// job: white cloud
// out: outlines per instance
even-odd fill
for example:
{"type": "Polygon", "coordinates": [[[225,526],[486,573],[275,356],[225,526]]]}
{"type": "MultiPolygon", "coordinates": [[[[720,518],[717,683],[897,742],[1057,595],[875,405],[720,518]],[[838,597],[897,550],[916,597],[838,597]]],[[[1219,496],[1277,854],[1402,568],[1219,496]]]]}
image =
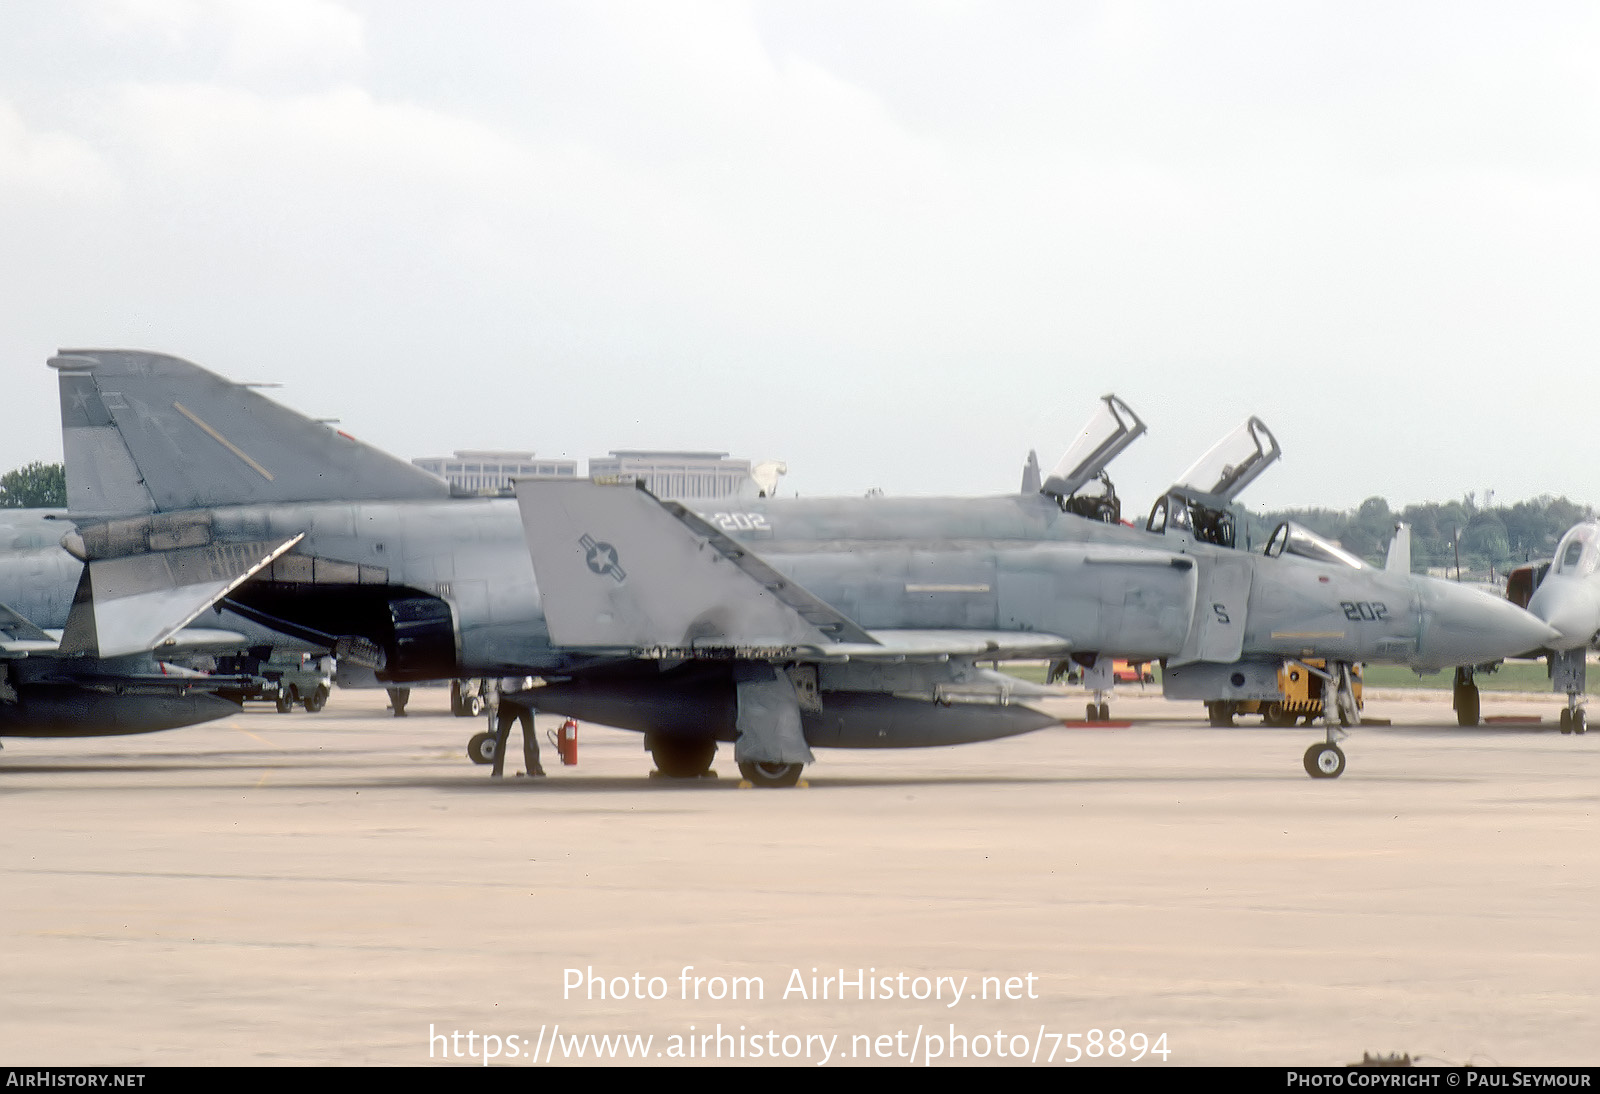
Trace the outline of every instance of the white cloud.
{"type": "Polygon", "coordinates": [[[221,71],[233,78],[329,76],[344,76],[358,70],[365,60],[364,25],[359,13],[330,0],[102,0],[102,25],[114,35],[146,39],[171,52],[202,50],[215,55],[221,71]]]}
{"type": "Polygon", "coordinates": [[[436,183],[467,188],[499,186],[507,174],[527,171],[528,158],[514,143],[481,122],[406,103],[380,101],[366,90],[350,85],[314,92],[274,96],[217,84],[134,84],[122,90],[115,106],[117,135],[152,172],[182,174],[186,185],[206,184],[227,187],[242,183],[258,191],[293,192],[295,202],[309,199],[314,206],[324,195],[317,187],[355,187],[378,206],[398,188],[436,183]]]}
{"type": "MultiPolygon", "coordinates": [[[[1334,486],[1423,497],[1426,471],[1393,456],[1394,420],[1468,379],[1497,394],[1427,417],[1430,453],[1542,413],[1534,385],[1499,384],[1532,364],[1572,374],[1600,342],[1591,307],[1600,218],[1592,27],[1567,15],[1495,17],[1445,6],[1292,9],[1251,3],[1102,5],[742,4],[410,2],[120,0],[103,6],[110,35],[85,46],[101,63],[45,70],[20,48],[0,75],[0,186],[30,188],[9,216],[27,247],[7,294],[34,294],[33,327],[69,340],[148,344],[230,371],[314,385],[317,404],[388,447],[445,451],[482,442],[582,455],[616,444],[715,446],[789,458],[798,488],[978,489],[1009,484],[1029,444],[1048,462],[1102,390],[1119,390],[1151,421],[1152,491],[1246,411],[1266,415],[1292,456],[1260,493],[1325,497],[1334,486]],[[24,216],[73,177],[116,179],[114,213],[30,227],[24,216]],[[401,394],[360,422],[369,391],[332,364],[378,356],[401,394]],[[441,360],[474,391],[517,392],[515,400],[428,399],[441,360]],[[1330,421],[1347,453],[1312,452],[1330,421]]],[[[1582,429],[1562,429],[1542,488],[1572,489],[1582,429]]],[[[1483,464],[1536,482],[1510,441],[1483,464]]],[[[40,17],[61,51],[82,30],[40,17]]],[[[1471,451],[1449,465],[1483,486],[1471,451]]]]}
{"type": "Polygon", "coordinates": [[[108,165],[87,141],[67,134],[31,131],[12,103],[0,99],[0,193],[9,193],[13,200],[42,201],[50,205],[63,200],[101,201],[116,193],[117,184],[108,165]]]}
{"type": "Polygon", "coordinates": [[[323,0],[230,0],[225,5],[231,23],[228,56],[229,67],[236,73],[247,75],[302,71],[345,73],[359,67],[365,58],[362,18],[343,6],[323,0]]]}

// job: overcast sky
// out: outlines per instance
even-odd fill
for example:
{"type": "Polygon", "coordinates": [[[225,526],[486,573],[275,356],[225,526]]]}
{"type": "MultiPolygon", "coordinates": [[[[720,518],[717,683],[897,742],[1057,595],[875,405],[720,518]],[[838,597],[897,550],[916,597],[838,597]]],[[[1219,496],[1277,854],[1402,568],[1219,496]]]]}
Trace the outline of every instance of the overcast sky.
{"type": "Polygon", "coordinates": [[[1115,464],[1113,479],[1139,512],[1211,442],[1252,413],[1269,423],[1286,454],[1244,497],[1253,506],[1435,500],[1494,490],[1497,503],[1549,492],[1600,504],[1595,385],[1600,326],[1600,12],[1593,3],[972,2],[567,3],[479,0],[6,0],[0,7],[0,470],[60,455],[54,376],[43,363],[58,346],[132,347],[176,354],[234,379],[281,381],[276,397],[408,459],[470,447],[518,448],[582,460],[618,447],[710,448],[789,462],[785,493],[994,493],[1014,490],[1028,448],[1049,468],[1109,390],[1141,413],[1151,432],[1115,464]]]}

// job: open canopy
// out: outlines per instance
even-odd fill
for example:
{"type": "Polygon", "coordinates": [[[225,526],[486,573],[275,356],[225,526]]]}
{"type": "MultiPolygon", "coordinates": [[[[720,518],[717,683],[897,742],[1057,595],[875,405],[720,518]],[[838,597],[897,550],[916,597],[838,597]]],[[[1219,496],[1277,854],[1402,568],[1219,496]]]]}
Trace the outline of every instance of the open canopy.
{"type": "Polygon", "coordinates": [[[1113,394],[1102,396],[1102,405],[1042,484],[1041,492],[1064,499],[1071,496],[1087,483],[1101,474],[1111,461],[1146,430],[1145,424],[1122,400],[1113,394]]]}
{"type": "Polygon", "coordinates": [[[1223,438],[1182,474],[1175,485],[1192,489],[1230,502],[1282,454],[1274,437],[1259,418],[1250,417],[1247,421],[1223,438]]]}

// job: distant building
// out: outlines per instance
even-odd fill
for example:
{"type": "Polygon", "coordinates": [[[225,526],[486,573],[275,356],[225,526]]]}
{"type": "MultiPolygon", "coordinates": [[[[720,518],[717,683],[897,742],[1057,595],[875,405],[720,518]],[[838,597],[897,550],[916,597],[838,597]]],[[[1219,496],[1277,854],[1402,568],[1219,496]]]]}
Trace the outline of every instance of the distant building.
{"type": "Polygon", "coordinates": [[[525,476],[550,476],[577,477],[577,461],[556,459],[536,459],[534,452],[518,451],[459,450],[451,457],[414,458],[413,464],[445,479],[456,492],[493,494],[509,492],[513,478],[525,476]]]}
{"type": "MultiPolygon", "coordinates": [[[[729,459],[725,452],[690,451],[614,450],[609,456],[588,460],[588,476],[642,481],[656,496],[683,500],[728,498],[742,493],[754,497],[758,490],[775,495],[778,478],[788,470],[780,461],[767,461],[753,466],[750,460],[729,459]]],[[[578,477],[578,465],[574,460],[538,458],[530,451],[457,450],[452,457],[415,458],[411,463],[446,480],[457,494],[510,494],[514,477],[578,477]]]]}
{"type": "Polygon", "coordinates": [[[609,457],[589,459],[588,468],[590,478],[611,477],[626,477],[634,481],[642,481],[650,491],[658,496],[679,499],[712,499],[730,497],[752,488],[752,469],[750,461],[728,459],[724,452],[613,450],[609,457]]]}

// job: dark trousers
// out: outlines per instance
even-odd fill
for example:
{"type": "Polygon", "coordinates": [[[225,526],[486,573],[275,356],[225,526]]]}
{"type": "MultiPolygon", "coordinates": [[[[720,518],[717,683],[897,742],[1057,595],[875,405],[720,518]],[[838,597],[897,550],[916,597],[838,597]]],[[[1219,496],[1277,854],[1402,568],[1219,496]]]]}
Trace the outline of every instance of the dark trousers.
{"type": "Polygon", "coordinates": [[[520,720],[526,771],[531,775],[542,770],[539,749],[534,729],[533,711],[530,707],[512,702],[502,696],[499,703],[496,727],[496,749],[493,768],[493,776],[503,776],[504,758],[508,749],[510,728],[513,722],[520,720]]]}

